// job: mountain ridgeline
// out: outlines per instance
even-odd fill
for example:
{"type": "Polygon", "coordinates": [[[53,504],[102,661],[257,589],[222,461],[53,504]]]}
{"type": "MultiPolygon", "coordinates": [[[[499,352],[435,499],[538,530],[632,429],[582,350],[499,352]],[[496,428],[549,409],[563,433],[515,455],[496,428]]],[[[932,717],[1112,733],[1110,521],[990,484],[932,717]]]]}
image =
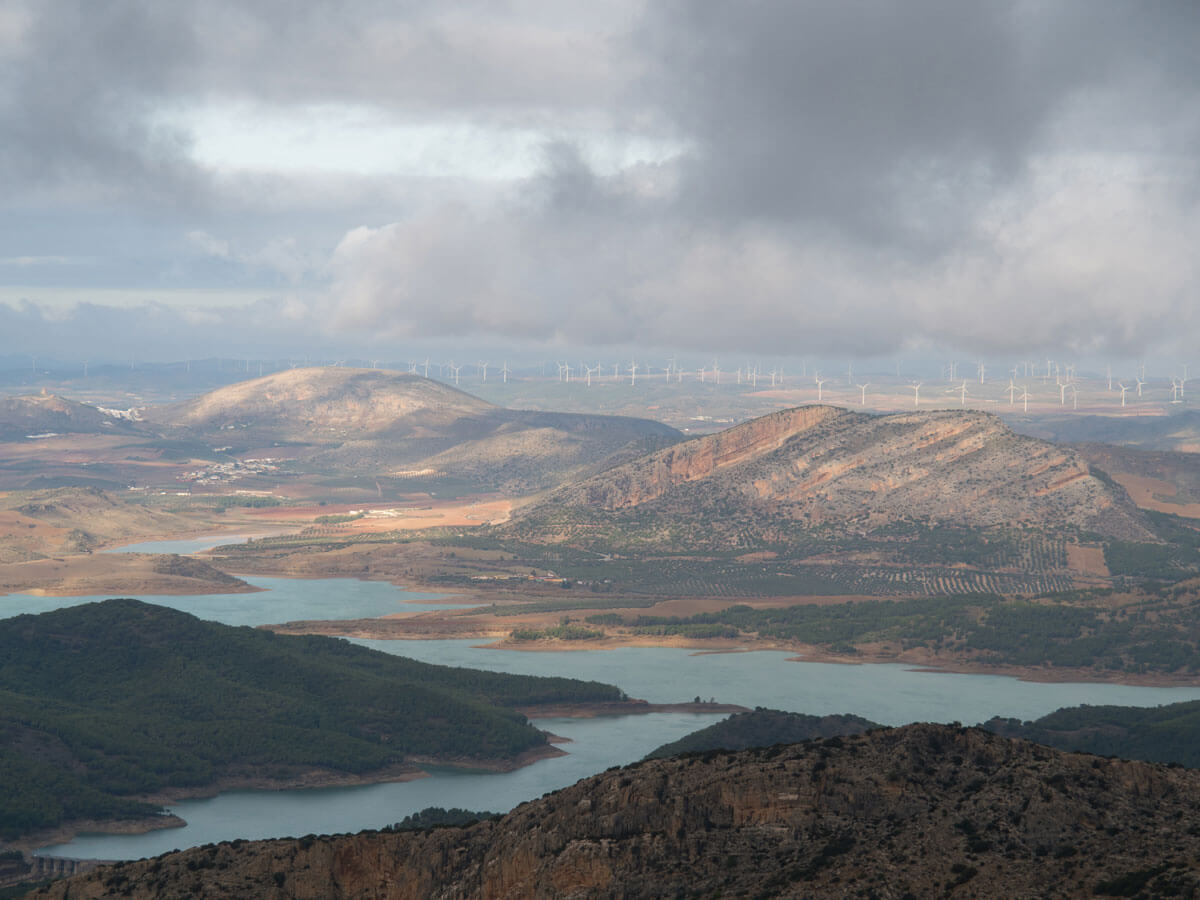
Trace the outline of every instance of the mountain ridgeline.
{"type": "Polygon", "coordinates": [[[618,687],[564,678],[518,676],[425,664],[325,637],[284,635],[202,621],[185,613],[132,600],[112,600],[0,621],[0,837],[6,838],[79,820],[109,820],[155,814],[159,807],[142,801],[144,796],[241,783],[268,785],[327,778],[413,772],[417,763],[511,766],[528,754],[553,754],[546,737],[514,709],[551,703],[621,700],[618,687]]]}
{"type": "Polygon", "coordinates": [[[860,414],[833,407],[817,406],[778,411],[715,434],[675,444],[566,486],[525,510],[510,530],[528,536],[575,538],[599,524],[620,522],[645,540],[679,529],[686,520],[701,521],[727,543],[737,543],[739,533],[754,533],[766,542],[787,542],[797,529],[877,532],[897,523],[919,522],[975,529],[1006,528],[1068,529],[1128,540],[1155,540],[1143,517],[1121,489],[1093,474],[1076,451],[1015,434],[993,415],[971,411],[917,412],[887,415],[860,414]]]}
{"type": "Polygon", "coordinates": [[[756,896],[761,897],[975,897],[1194,896],[1200,889],[1200,822],[1193,799],[1200,791],[1200,771],[1072,754],[974,729],[942,725],[915,725],[784,746],[651,760],[606,772],[519,806],[504,817],[467,827],[218,844],[102,869],[48,887],[34,896],[58,898],[283,896],[298,898],[483,898],[756,896]]]}

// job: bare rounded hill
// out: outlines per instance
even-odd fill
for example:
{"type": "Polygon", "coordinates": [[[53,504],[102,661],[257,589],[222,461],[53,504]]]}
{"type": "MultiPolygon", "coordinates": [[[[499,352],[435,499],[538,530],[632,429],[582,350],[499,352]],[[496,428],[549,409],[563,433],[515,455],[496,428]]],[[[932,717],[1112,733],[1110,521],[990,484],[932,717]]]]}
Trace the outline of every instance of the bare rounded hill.
{"type": "Polygon", "coordinates": [[[483,415],[497,408],[492,404],[449,386],[417,375],[384,370],[343,368],[297,368],[220,388],[194,399],[159,409],[151,414],[166,423],[206,431],[239,428],[275,431],[279,437],[297,440],[319,440],[334,437],[361,437],[395,429],[406,424],[413,428],[445,426],[462,417],[483,415]]]}
{"type": "Polygon", "coordinates": [[[265,447],[276,441],[310,445],[306,461],[314,469],[368,471],[384,475],[397,470],[420,470],[463,479],[478,485],[516,492],[539,489],[596,472],[617,452],[631,458],[682,438],[674,428],[650,420],[628,417],[516,410],[500,407],[445,384],[416,375],[384,370],[304,367],[225,387],[194,399],[147,412],[147,417],[168,427],[240,445],[265,447]]]}

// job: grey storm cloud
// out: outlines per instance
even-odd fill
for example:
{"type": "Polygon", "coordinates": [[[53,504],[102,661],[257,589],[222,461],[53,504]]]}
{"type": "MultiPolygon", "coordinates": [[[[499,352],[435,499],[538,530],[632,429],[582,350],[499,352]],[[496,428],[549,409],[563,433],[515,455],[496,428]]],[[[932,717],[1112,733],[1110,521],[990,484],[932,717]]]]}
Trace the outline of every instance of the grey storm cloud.
{"type": "MultiPolygon", "coordinates": [[[[152,272],[155,286],[199,277],[268,286],[273,282],[306,290],[290,308],[286,333],[377,340],[449,338],[672,346],[707,351],[890,353],[915,345],[945,345],[987,354],[1026,351],[1135,354],[1153,346],[1184,347],[1195,337],[1200,141],[1200,8],[1193,3],[1056,0],[965,4],[943,0],[715,4],[693,0],[593,5],[514,0],[504,3],[87,3],[62,0],[25,4],[0,2],[0,176],[23,208],[0,216],[0,236],[18,234],[22,214],[38,219],[40,241],[5,255],[83,255],[110,215],[143,220],[130,232],[166,234],[128,262],[129,279],[152,272]],[[188,131],[161,124],[154,111],[216,97],[284,107],[355,103],[416,124],[433,115],[546,135],[537,171],[514,181],[213,172],[195,160],[188,131]],[[607,168],[594,164],[580,132],[645,137],[675,148],[672,154],[607,168]],[[70,253],[46,237],[60,219],[70,253]]],[[[215,311],[230,326],[245,316],[215,311]]],[[[28,340],[39,330],[26,309],[28,340]]]]}

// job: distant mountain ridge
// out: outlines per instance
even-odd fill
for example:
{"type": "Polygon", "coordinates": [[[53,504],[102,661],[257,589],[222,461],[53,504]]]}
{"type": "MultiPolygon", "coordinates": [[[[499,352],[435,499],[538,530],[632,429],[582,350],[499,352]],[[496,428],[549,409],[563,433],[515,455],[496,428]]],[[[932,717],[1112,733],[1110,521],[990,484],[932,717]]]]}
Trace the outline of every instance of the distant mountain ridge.
{"type": "Polygon", "coordinates": [[[512,410],[499,407],[443,383],[408,373],[338,367],[295,369],[224,387],[185,402],[147,410],[146,419],[161,426],[204,436],[213,441],[259,447],[286,441],[310,446],[303,459],[320,468],[386,474],[396,470],[426,469],[517,492],[540,489],[597,470],[609,456],[636,446],[643,452],[682,439],[679,431],[652,420],[613,416],[512,410]]]}
{"type": "Polygon", "coordinates": [[[681,442],[561,488],[521,514],[526,520],[546,516],[552,529],[569,530],[573,514],[583,521],[596,514],[639,519],[648,527],[688,515],[699,516],[709,528],[769,527],[786,521],[810,528],[832,527],[868,531],[906,520],[971,528],[1016,527],[1071,528],[1129,540],[1155,540],[1141,514],[1120,488],[1092,474],[1083,458],[1073,450],[1015,434],[994,415],[972,411],[943,411],[869,415],[820,405],[779,411],[712,435],[681,442]]]}
{"type": "Polygon", "coordinates": [[[150,419],[205,432],[252,428],[283,440],[326,441],[336,438],[361,438],[384,432],[411,431],[450,425],[462,417],[480,415],[497,409],[493,405],[450,386],[416,375],[384,370],[331,367],[291,369],[223,387],[189,400],[149,411],[150,419]]]}
{"type": "Polygon", "coordinates": [[[71,400],[52,394],[36,394],[14,397],[0,397],[0,440],[17,440],[35,434],[53,433],[62,434],[89,433],[124,433],[132,430],[132,423],[128,420],[105,412],[98,407],[71,400]]]}

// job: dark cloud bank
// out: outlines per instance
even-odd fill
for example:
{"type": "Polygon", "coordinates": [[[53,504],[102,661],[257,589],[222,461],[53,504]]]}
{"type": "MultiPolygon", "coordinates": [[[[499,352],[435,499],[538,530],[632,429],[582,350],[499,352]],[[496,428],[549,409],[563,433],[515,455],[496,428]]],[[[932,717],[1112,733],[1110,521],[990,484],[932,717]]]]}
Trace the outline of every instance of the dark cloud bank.
{"type": "MultiPolygon", "coordinates": [[[[66,253],[84,252],[109,216],[167,236],[128,256],[129,279],[149,271],[168,288],[187,276],[275,290],[273,302],[191,319],[191,336],[218,339],[222,329],[277,326],[283,343],[333,334],[347,341],[416,342],[426,338],[671,346],[699,352],[888,354],[926,345],[976,353],[1185,354],[1196,331],[1197,166],[1200,130],[1200,8],[1193,3],[1003,2],[712,3],[681,0],[614,7],[594,22],[557,4],[348,4],[34,4],[9,14],[0,92],[0,174],[14,202],[0,226],[15,236],[22,215],[61,222],[66,253]],[[363,103],[405,118],[451,114],[494,127],[525,127],[547,135],[537,173],[513,183],[388,178],[322,181],[291,175],[214,173],[192,161],[187,133],[149,126],[148,110],[205,94],[274,104],[363,103]],[[677,152],[614,170],[595,166],[578,133],[651,137],[677,152]]],[[[54,321],[29,307],[0,314],[6,349],[77,329],[188,329],[187,315],[162,308],[142,316],[90,306],[54,321]]]]}

